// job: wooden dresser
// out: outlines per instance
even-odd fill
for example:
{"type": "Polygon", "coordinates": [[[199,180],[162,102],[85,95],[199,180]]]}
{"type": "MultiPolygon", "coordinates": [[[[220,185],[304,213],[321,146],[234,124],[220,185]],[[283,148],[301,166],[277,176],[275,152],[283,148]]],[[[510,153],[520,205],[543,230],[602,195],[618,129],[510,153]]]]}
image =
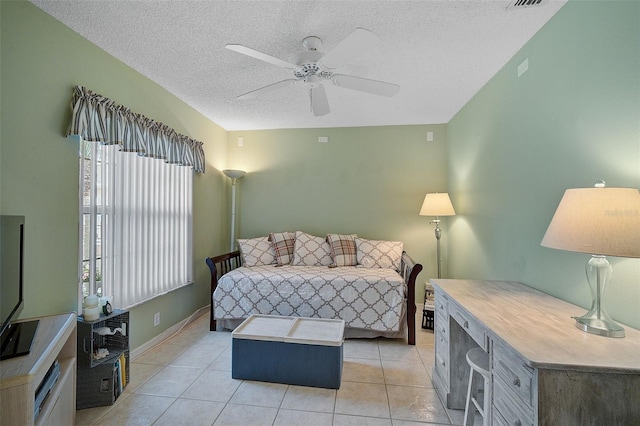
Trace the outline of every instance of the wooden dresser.
{"type": "Polygon", "coordinates": [[[493,425],[640,425],[640,331],[626,326],[626,338],[608,338],[586,333],[578,329],[572,316],[581,316],[586,310],[516,282],[436,279],[430,280],[435,290],[435,364],[432,375],[435,388],[449,408],[464,409],[469,369],[465,357],[467,351],[478,345],[490,354],[492,407],[488,411],[493,425]]]}

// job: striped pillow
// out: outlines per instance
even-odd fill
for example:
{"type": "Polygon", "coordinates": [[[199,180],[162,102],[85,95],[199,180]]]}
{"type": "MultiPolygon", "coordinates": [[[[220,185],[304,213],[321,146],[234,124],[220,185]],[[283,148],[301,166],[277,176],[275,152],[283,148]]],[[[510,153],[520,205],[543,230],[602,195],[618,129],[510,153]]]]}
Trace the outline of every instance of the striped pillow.
{"type": "Polygon", "coordinates": [[[278,266],[287,265],[293,262],[293,256],[295,240],[295,234],[291,232],[283,232],[279,233],[269,233],[269,240],[275,252],[276,260],[278,266]]]}
{"type": "Polygon", "coordinates": [[[327,241],[330,246],[333,262],[329,267],[350,266],[357,266],[357,256],[355,240],[356,235],[327,234],[327,241]]]}

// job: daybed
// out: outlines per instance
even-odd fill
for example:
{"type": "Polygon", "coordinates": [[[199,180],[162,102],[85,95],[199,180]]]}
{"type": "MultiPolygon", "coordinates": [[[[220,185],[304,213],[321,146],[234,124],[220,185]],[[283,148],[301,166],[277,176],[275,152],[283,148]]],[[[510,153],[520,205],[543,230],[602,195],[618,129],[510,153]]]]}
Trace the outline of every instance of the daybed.
{"type": "Polygon", "coordinates": [[[212,302],[210,328],[214,332],[218,326],[233,329],[251,314],[261,314],[343,319],[345,323],[345,338],[381,336],[395,338],[407,336],[409,345],[415,345],[415,279],[423,267],[402,250],[402,242],[364,240],[354,235],[330,234],[326,237],[315,237],[299,231],[273,234],[264,237],[237,241],[241,250],[205,259],[211,271],[211,292],[212,302]]]}

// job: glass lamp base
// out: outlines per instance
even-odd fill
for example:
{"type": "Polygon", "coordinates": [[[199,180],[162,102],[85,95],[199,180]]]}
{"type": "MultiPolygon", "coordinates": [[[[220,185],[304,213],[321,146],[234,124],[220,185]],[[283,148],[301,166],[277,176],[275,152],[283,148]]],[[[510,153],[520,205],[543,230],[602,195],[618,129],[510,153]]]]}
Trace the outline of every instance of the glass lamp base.
{"type": "Polygon", "coordinates": [[[596,318],[592,318],[586,315],[582,317],[573,317],[576,321],[576,327],[585,332],[602,336],[609,337],[620,338],[625,337],[625,332],[623,327],[611,320],[605,320],[596,318]]]}
{"type": "Polygon", "coordinates": [[[580,317],[574,317],[576,321],[576,327],[588,333],[594,334],[607,337],[616,337],[620,338],[625,336],[624,328],[618,324],[610,317],[605,308],[604,301],[605,290],[611,280],[612,274],[612,268],[605,256],[599,255],[592,255],[586,266],[586,273],[592,297],[592,305],[590,310],[584,315],[580,317]]]}

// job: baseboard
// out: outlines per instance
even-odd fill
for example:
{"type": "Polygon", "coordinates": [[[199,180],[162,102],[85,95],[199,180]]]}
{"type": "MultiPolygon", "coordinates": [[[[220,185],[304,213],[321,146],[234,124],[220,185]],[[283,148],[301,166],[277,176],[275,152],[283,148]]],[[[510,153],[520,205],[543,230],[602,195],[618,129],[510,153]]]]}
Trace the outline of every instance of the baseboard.
{"type": "Polygon", "coordinates": [[[154,347],[168,339],[183,329],[185,326],[194,321],[201,316],[209,313],[209,306],[200,308],[189,317],[170,327],[160,334],[136,348],[130,351],[130,355],[131,361],[135,361],[136,358],[148,350],[154,347]]]}

